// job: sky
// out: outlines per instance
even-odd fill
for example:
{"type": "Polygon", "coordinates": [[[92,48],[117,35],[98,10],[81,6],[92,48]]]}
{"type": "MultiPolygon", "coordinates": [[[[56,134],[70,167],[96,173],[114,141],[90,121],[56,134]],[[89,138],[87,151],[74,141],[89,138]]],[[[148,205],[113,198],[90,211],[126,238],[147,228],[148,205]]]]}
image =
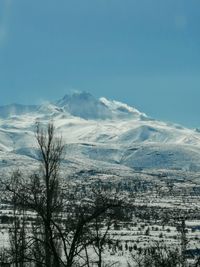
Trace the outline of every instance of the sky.
{"type": "Polygon", "coordinates": [[[54,101],[62,97],[73,90],[86,91],[97,97],[102,96],[124,102],[157,119],[179,123],[189,127],[200,127],[200,18],[199,14],[200,6],[200,0],[81,0],[0,0],[0,106],[16,102],[24,104],[40,103],[45,100],[54,101]]]}

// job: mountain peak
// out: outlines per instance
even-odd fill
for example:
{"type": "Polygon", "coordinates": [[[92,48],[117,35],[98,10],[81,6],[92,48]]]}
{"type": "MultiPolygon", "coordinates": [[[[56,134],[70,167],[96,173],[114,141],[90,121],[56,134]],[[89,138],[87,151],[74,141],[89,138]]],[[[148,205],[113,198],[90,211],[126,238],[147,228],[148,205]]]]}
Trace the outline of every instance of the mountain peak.
{"type": "Polygon", "coordinates": [[[90,93],[83,91],[76,91],[71,94],[68,94],[64,95],[64,97],[57,102],[57,105],[62,106],[68,105],[70,103],[68,102],[77,101],[89,101],[93,100],[94,102],[95,98],[96,97],[93,97],[90,93]]]}
{"type": "Polygon", "coordinates": [[[63,98],[56,103],[58,106],[62,108],[67,112],[74,116],[77,116],[86,119],[101,119],[110,118],[111,116],[110,111],[107,106],[98,99],[97,100],[94,96],[87,92],[76,92],[69,95],[68,94],[63,97],[63,98]]]}

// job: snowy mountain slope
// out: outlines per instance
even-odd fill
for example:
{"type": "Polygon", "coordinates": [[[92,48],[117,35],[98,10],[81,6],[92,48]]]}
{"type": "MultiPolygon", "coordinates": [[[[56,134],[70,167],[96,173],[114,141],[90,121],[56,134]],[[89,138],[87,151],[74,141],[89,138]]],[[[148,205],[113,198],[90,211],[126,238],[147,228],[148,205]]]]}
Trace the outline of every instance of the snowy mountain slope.
{"type": "Polygon", "coordinates": [[[114,116],[112,117],[117,118],[115,117],[122,118],[134,118],[132,117],[143,119],[147,119],[147,117],[145,113],[142,113],[138,111],[138,110],[134,108],[129,106],[126,104],[116,101],[110,101],[105,98],[101,97],[103,98],[100,98],[100,102],[104,104],[109,110],[111,110],[114,116]]]}
{"type": "Polygon", "coordinates": [[[38,106],[34,105],[28,105],[14,104],[10,104],[12,105],[1,106],[0,109],[0,117],[6,118],[13,115],[20,115],[25,114],[31,112],[33,112],[37,110],[38,106]]]}
{"type": "Polygon", "coordinates": [[[23,157],[26,159],[33,160],[37,159],[37,150],[34,135],[35,122],[39,121],[43,124],[53,121],[57,129],[58,134],[62,136],[63,140],[66,145],[66,160],[75,158],[79,162],[93,161],[97,166],[104,163],[114,164],[121,167],[126,166],[130,168],[156,168],[194,170],[200,170],[200,133],[194,130],[185,128],[179,125],[153,120],[143,113],[134,108],[122,103],[115,101],[111,101],[104,98],[97,99],[87,93],[76,93],[71,95],[67,95],[60,100],[54,103],[45,103],[40,106],[27,106],[15,105],[16,109],[9,109],[12,105],[5,107],[0,107],[0,153],[0,157],[6,158],[13,157],[23,157]]]}

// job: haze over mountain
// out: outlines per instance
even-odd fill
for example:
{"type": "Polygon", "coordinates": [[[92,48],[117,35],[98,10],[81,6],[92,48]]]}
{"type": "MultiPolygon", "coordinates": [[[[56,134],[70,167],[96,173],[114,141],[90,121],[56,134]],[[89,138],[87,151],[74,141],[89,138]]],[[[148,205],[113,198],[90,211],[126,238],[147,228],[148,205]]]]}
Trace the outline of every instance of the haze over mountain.
{"type": "Polygon", "coordinates": [[[66,145],[65,159],[67,164],[72,163],[87,165],[92,163],[93,165],[98,167],[110,164],[111,168],[154,169],[178,169],[191,170],[195,171],[200,169],[200,133],[196,130],[188,129],[179,125],[154,120],[138,110],[123,103],[103,98],[97,99],[89,93],[81,92],[65,96],[61,99],[52,103],[47,102],[41,105],[36,105],[26,106],[18,104],[13,104],[0,107],[0,167],[5,168],[12,166],[19,167],[27,162],[31,162],[37,160],[37,150],[34,135],[35,122],[38,121],[45,125],[50,121],[53,121],[57,129],[57,133],[62,135],[63,141],[66,145]]]}

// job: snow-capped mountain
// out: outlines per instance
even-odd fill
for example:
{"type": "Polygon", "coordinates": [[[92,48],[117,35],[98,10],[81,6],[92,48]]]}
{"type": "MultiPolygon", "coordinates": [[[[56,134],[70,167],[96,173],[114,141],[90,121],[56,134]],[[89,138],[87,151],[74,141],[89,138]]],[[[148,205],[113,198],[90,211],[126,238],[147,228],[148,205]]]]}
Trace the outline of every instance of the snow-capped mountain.
{"type": "Polygon", "coordinates": [[[78,92],[71,95],[66,95],[60,100],[56,103],[57,106],[63,109],[63,111],[67,112],[72,115],[78,117],[89,120],[92,119],[96,120],[99,119],[103,120],[105,119],[126,118],[135,116],[136,117],[144,116],[145,118],[145,114],[140,113],[139,111],[125,104],[115,101],[110,101],[105,98],[96,99],[95,97],[90,94],[86,92],[78,92]]]}
{"type": "Polygon", "coordinates": [[[66,145],[66,163],[75,162],[83,164],[92,164],[95,166],[103,166],[106,164],[123,168],[171,169],[200,170],[200,135],[199,131],[185,128],[179,125],[154,120],[138,110],[123,103],[115,101],[111,101],[105,98],[97,99],[90,94],[83,92],[65,96],[61,99],[52,103],[47,102],[39,106],[25,106],[16,104],[7,106],[0,107],[0,168],[16,165],[24,164],[33,160],[37,159],[37,148],[34,136],[35,121],[39,121],[43,124],[53,121],[57,129],[58,134],[62,135],[63,141],[66,145]]]}

